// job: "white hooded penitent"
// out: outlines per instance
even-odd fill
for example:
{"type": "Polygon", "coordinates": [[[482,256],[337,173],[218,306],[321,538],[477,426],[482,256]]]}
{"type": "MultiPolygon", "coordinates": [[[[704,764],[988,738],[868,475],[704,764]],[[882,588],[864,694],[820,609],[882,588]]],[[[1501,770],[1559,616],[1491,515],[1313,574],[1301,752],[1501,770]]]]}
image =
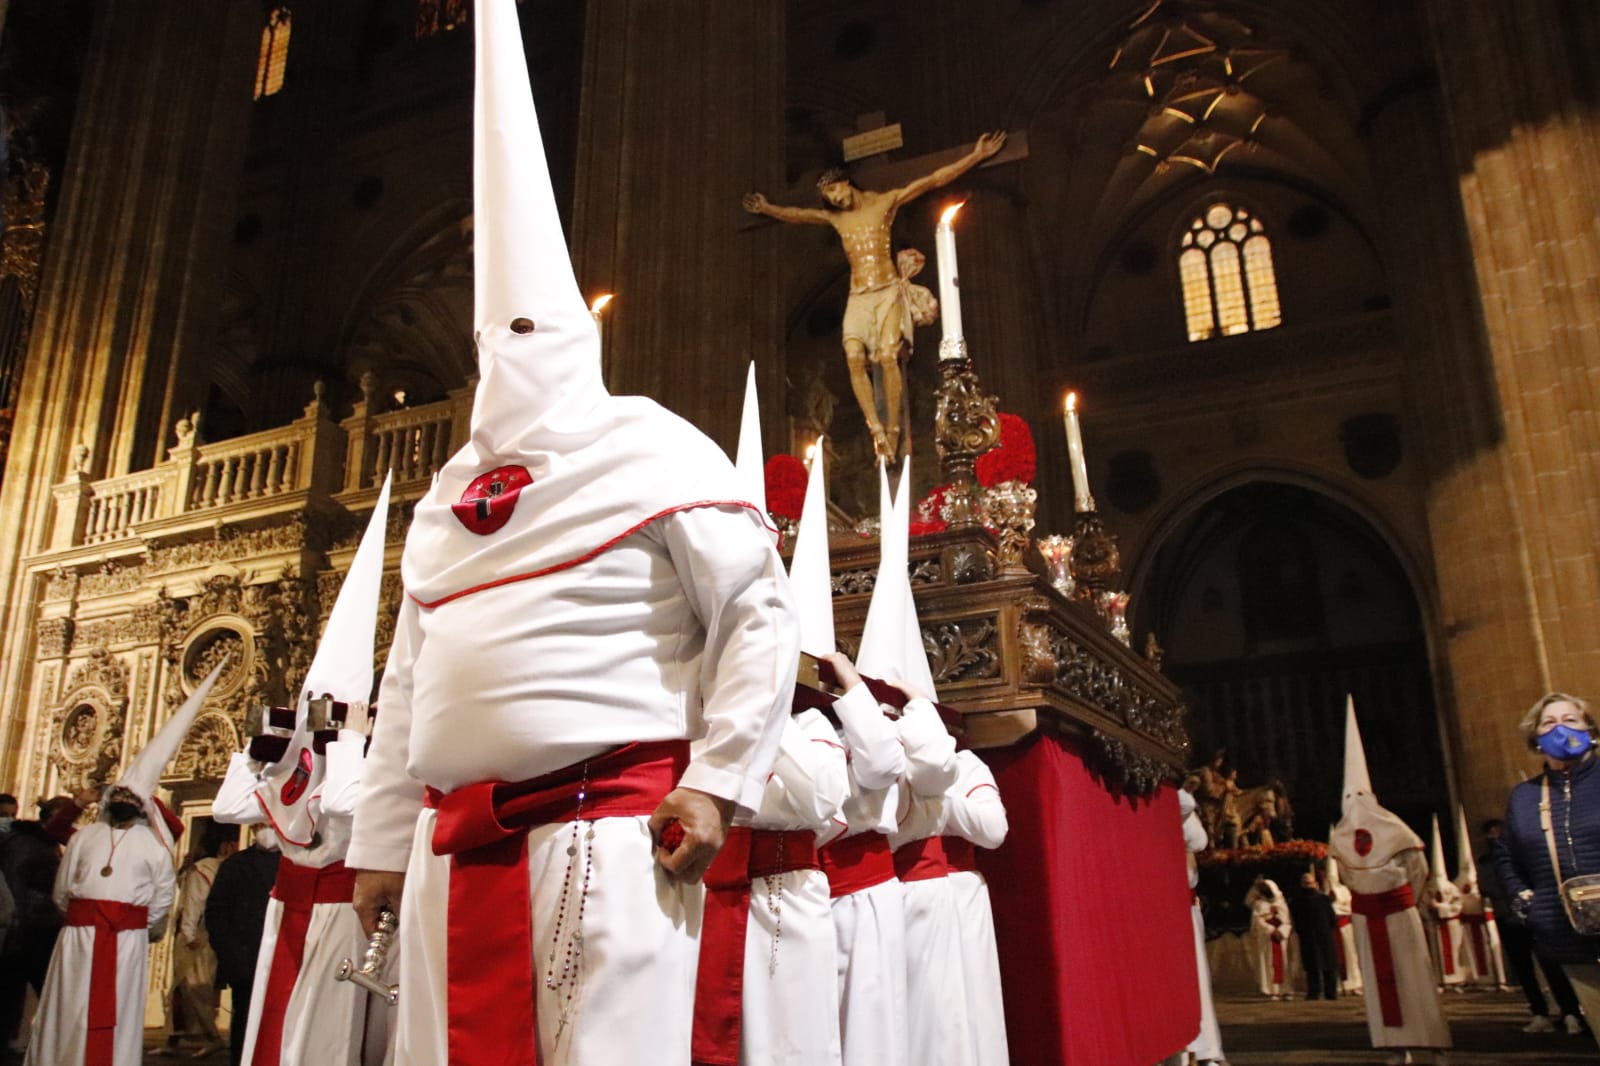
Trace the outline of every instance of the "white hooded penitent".
{"type": "Polygon", "coordinates": [[[1478,874],[1472,848],[1472,841],[1464,808],[1458,804],[1457,834],[1458,862],[1456,883],[1464,887],[1471,886],[1476,887],[1478,883],[1478,874]]]}
{"type": "MultiPolygon", "coordinates": [[[[485,589],[584,563],[659,516],[694,506],[744,507],[764,526],[758,501],[747,500],[728,458],[705,435],[647,398],[610,396],[602,382],[599,333],[575,280],[560,223],[529,82],[516,4],[503,0],[476,6],[476,86],[474,117],[474,326],[479,372],[468,442],[444,464],[437,482],[417,505],[401,565],[407,594],[426,608],[485,589]]],[[[650,356],[670,362],[675,354],[664,350],[650,356]]]]}
{"type": "Polygon", "coordinates": [[[1343,866],[1358,869],[1372,869],[1383,865],[1402,850],[1423,848],[1422,840],[1396,815],[1381,806],[1374,794],[1352,698],[1347,700],[1347,713],[1342,816],[1330,833],[1330,851],[1343,866]]]}
{"type": "Polygon", "coordinates": [[[310,700],[329,696],[338,702],[366,704],[370,698],[374,674],[375,636],[385,554],[385,542],[392,478],[392,473],[386,477],[350,567],[341,586],[295,704],[295,729],[283,757],[262,769],[262,777],[275,784],[298,771],[303,779],[293,788],[276,787],[269,790],[279,809],[272,814],[275,828],[293,842],[309,841],[315,829],[308,806],[323,768],[314,757],[308,718],[310,700]]]}
{"type": "MultiPolygon", "coordinates": [[[[174,714],[162,725],[129,764],[111,787],[128,789],[143,801],[148,824],[170,853],[174,848],[175,834],[156,799],[156,793],[162,773],[180,749],[203,704],[229,660],[218,663],[174,714]]],[[[102,798],[102,818],[106,817],[107,802],[102,798]]]]}

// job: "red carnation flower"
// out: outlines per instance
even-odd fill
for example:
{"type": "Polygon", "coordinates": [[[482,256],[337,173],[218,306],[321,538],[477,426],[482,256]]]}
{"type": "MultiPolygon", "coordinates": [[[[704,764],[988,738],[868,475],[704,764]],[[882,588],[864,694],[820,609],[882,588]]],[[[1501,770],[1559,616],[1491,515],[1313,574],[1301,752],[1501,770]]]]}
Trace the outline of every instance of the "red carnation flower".
{"type": "Polygon", "coordinates": [[[1031,484],[1036,474],[1036,452],[1030,428],[1025,420],[1013,414],[1000,413],[1000,435],[997,445],[977,459],[975,472],[979,484],[986,487],[1013,480],[1031,484]]]}
{"type": "Polygon", "coordinates": [[[778,454],[769,459],[764,468],[765,487],[768,510],[774,517],[798,521],[803,510],[808,474],[806,467],[800,459],[788,454],[778,454]]]}

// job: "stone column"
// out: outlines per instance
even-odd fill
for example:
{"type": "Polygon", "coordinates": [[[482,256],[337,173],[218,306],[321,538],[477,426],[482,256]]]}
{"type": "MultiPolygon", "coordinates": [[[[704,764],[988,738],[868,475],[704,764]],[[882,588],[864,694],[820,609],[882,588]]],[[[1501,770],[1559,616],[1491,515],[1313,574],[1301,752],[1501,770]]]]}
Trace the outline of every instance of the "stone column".
{"type": "MultiPolygon", "coordinates": [[[[261,18],[259,5],[235,0],[207,5],[153,4],[98,6],[65,169],[57,179],[60,201],[50,226],[36,317],[18,394],[18,412],[0,504],[0,627],[0,707],[20,708],[32,658],[30,585],[18,575],[17,560],[49,546],[55,505],[52,487],[72,469],[72,452],[80,442],[88,448],[87,476],[92,479],[148,466],[162,446],[167,370],[187,351],[209,342],[232,198],[242,163],[261,18]]],[[[24,722],[12,715],[0,724],[0,778],[13,779],[24,722]]]]}
{"type": "Polygon", "coordinates": [[[690,6],[633,0],[593,0],[588,6],[572,244],[579,283],[587,294],[617,293],[604,328],[612,392],[650,395],[700,427],[730,450],[735,440],[747,362],[757,362],[766,451],[788,450],[779,279],[779,230],[741,212],[743,193],[782,187],[785,9],[781,0],[707,0],[690,6]]]}
{"type": "Polygon", "coordinates": [[[1414,441],[1425,454],[1429,472],[1428,509],[1437,580],[1436,674],[1451,682],[1440,703],[1452,710],[1456,782],[1473,820],[1502,811],[1506,791],[1532,765],[1513,733],[1518,713],[1549,687],[1593,694],[1600,679],[1600,588],[1595,548],[1600,531],[1600,435],[1593,368],[1600,365],[1596,271],[1600,248],[1592,204],[1597,201],[1595,121],[1582,109],[1583,80],[1570,59],[1596,40],[1596,17],[1588,8],[1538,0],[1495,0],[1471,6],[1430,0],[1424,14],[1440,76],[1438,95],[1422,91],[1390,101],[1372,120],[1373,166],[1385,175],[1388,258],[1414,357],[1407,362],[1414,441]],[[1439,146],[1438,98],[1448,121],[1449,146],[1439,146]],[[1440,193],[1459,184],[1460,201],[1440,193]]]}

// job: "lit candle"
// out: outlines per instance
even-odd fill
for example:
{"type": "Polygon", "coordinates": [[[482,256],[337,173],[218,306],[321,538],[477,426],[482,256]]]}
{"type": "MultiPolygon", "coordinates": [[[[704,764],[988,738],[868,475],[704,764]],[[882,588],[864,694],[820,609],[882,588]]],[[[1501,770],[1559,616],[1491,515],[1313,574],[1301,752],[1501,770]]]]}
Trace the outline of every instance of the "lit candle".
{"type": "Polygon", "coordinates": [[[965,202],[955,204],[945,209],[936,227],[935,244],[939,275],[942,335],[939,351],[939,359],[958,359],[967,357],[961,316],[958,267],[953,224],[953,219],[965,202]]]}
{"type": "Polygon", "coordinates": [[[1068,446],[1075,501],[1075,510],[1080,513],[1095,511],[1095,505],[1089,486],[1089,481],[1077,409],[1077,400],[1075,392],[1068,392],[1064,406],[1064,421],[1068,446]]]}
{"type": "Polygon", "coordinates": [[[602,380],[607,380],[602,313],[605,308],[614,299],[614,294],[607,293],[599,296],[591,303],[590,310],[596,329],[599,346],[601,361],[602,380]]]}

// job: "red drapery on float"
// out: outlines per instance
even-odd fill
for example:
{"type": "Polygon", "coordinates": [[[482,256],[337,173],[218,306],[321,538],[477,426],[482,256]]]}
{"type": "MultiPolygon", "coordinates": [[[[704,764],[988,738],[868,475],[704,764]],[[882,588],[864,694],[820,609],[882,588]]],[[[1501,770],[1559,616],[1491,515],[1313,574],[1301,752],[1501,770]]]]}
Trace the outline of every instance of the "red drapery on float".
{"type": "Polygon", "coordinates": [[[989,883],[998,940],[1009,1044],[1013,1066],[1146,1066],[1184,1048],[1199,1031],[1199,1005],[1184,844],[1174,788],[1165,785],[1150,801],[1112,794],[1090,774],[1073,741],[1043,735],[1027,745],[982,752],[994,771],[1006,805],[1010,831],[1002,849],[979,852],[979,864],[989,883]]]}

